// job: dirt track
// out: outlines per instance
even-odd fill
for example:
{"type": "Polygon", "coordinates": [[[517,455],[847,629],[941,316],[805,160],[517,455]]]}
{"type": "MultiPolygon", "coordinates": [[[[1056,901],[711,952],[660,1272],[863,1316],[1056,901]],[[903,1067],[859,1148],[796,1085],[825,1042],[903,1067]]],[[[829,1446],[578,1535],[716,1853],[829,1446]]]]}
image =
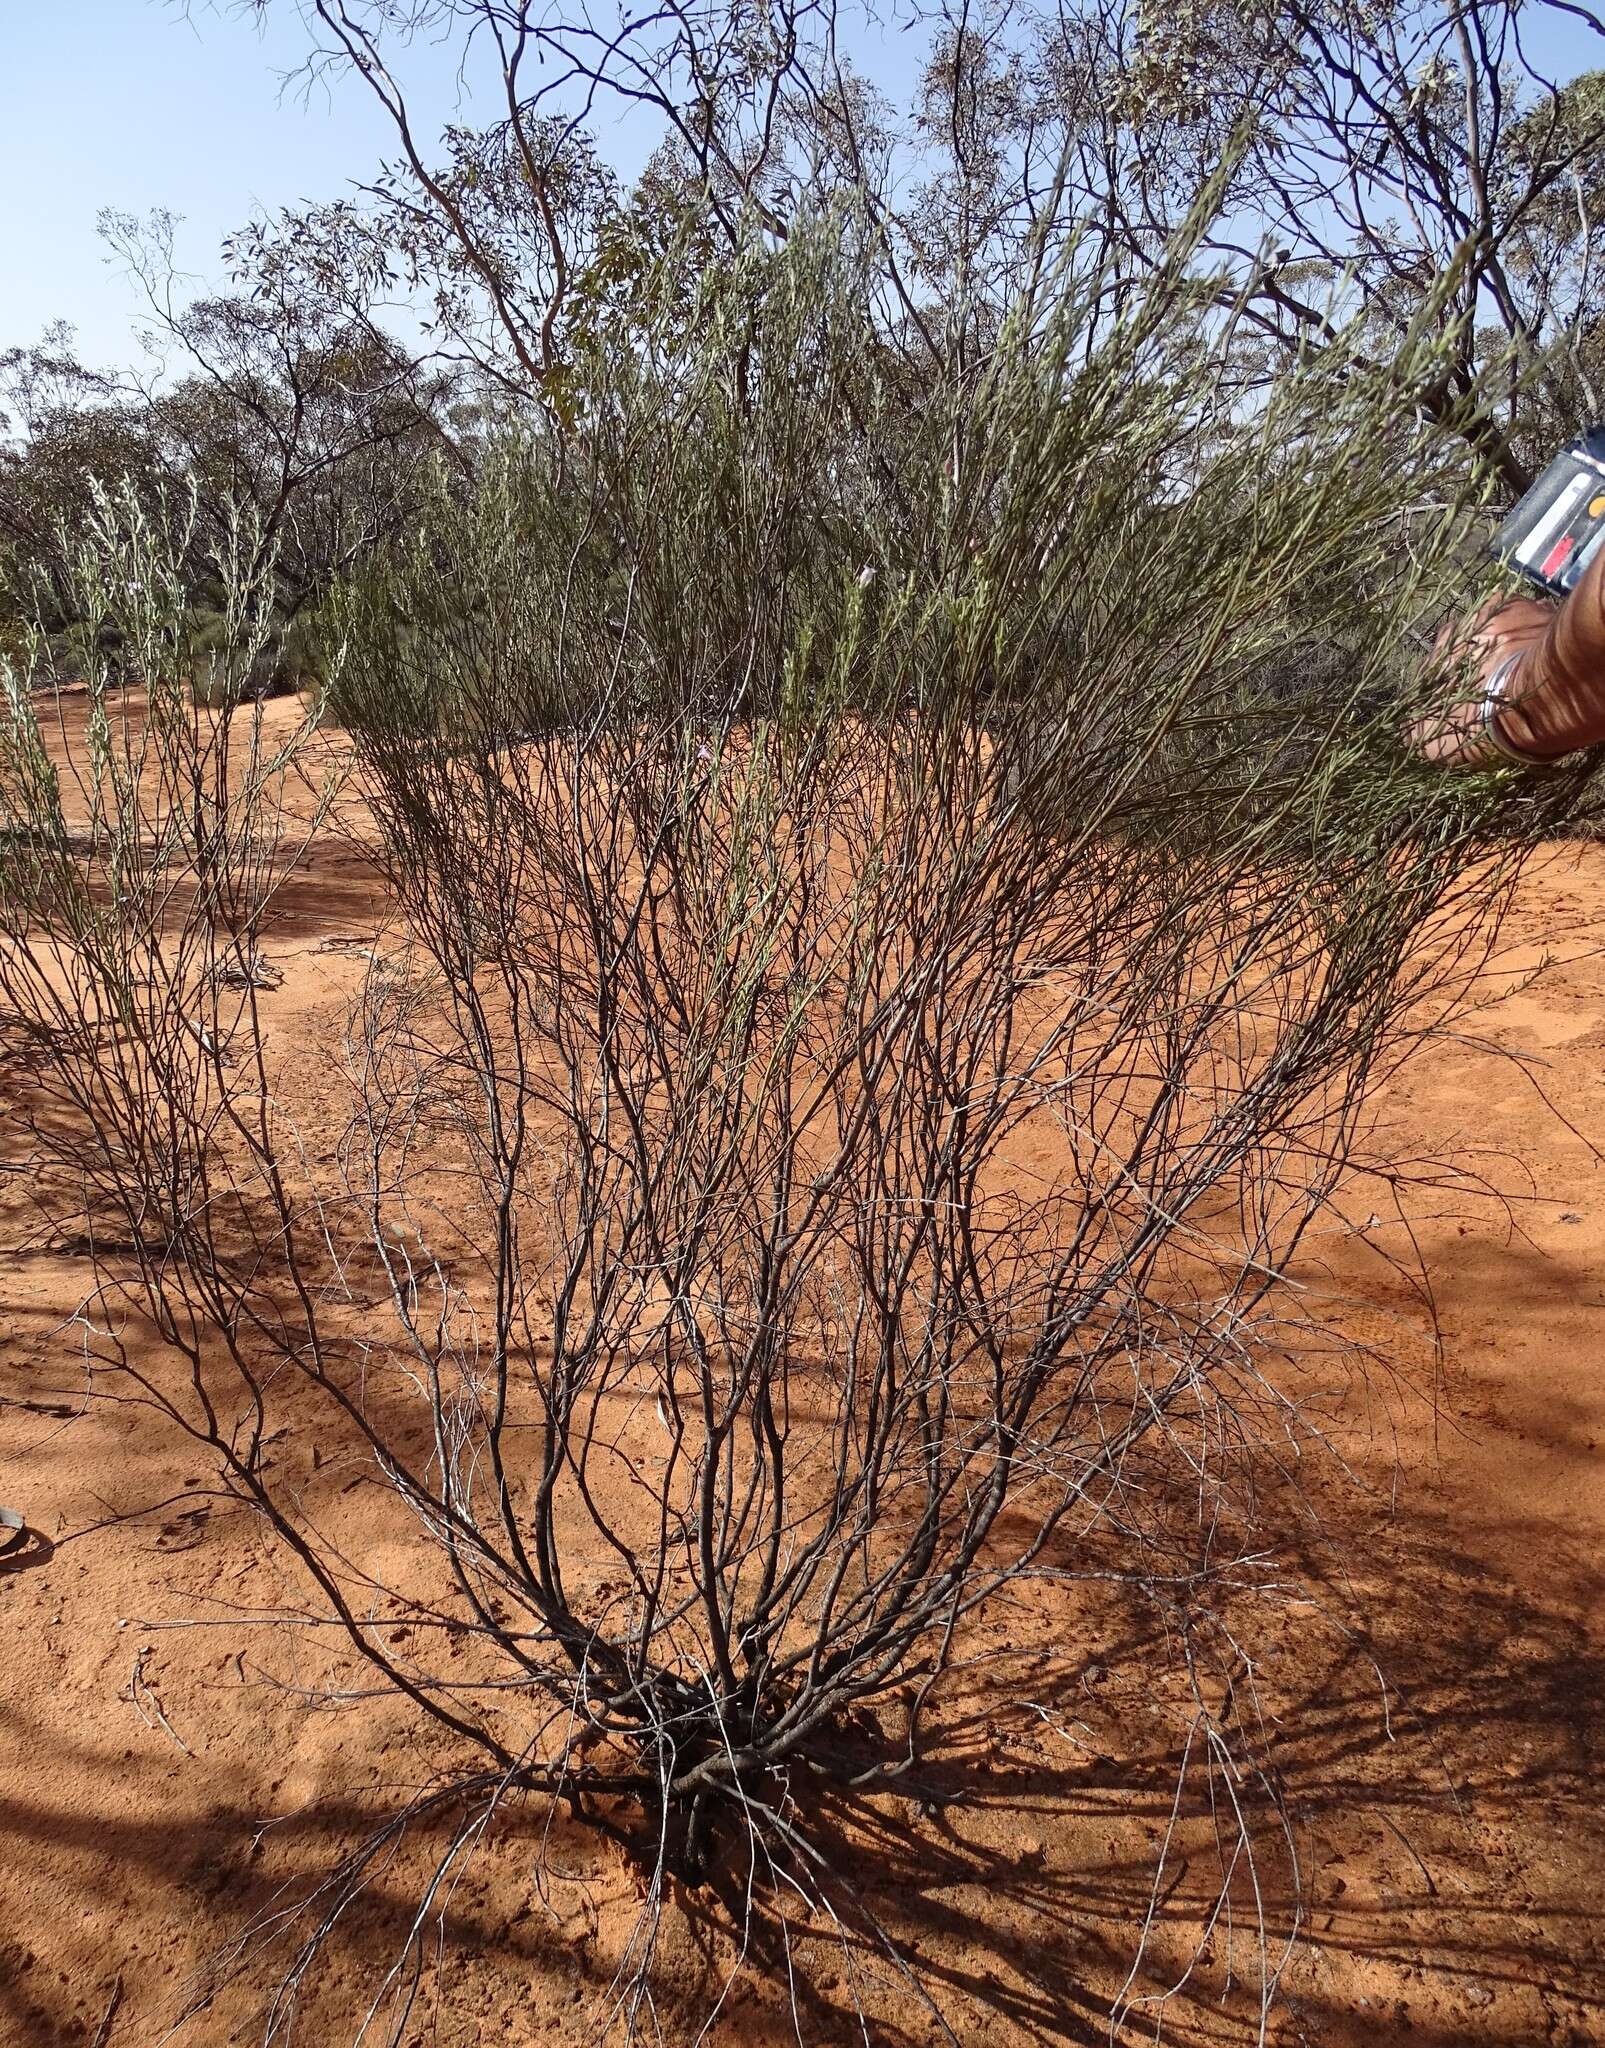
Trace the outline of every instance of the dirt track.
{"type": "MultiPolygon", "coordinates": [[[[1309,1556],[1330,1596],[1285,1601],[1262,1638],[1268,1743],[1313,1907],[1288,1970],[1274,2038],[1335,2044],[1586,2043],[1605,2037],[1602,1756],[1605,1746],[1605,1374],[1605,1168],[1588,1141],[1605,1142],[1605,848],[1564,849],[1528,883],[1512,930],[1534,975],[1414,1064],[1388,1104],[1401,1152],[1477,1160],[1514,1206],[1415,1190],[1400,1217],[1367,1213],[1311,1248],[1305,1278],[1349,1300],[1343,1319],[1412,1383],[1333,1391],[1333,1424],[1359,1485],[1319,1484],[1334,1548],[1309,1556]],[[1412,1233],[1442,1334],[1441,1367],[1427,1341],[1432,1315],[1410,1278],[1412,1233]],[[1372,1615],[1368,1641],[1345,1631],[1353,1611],[1372,1615]]],[[[415,1725],[388,1703],[315,1713],[294,1695],[298,1653],[239,1629],[168,1625],[296,1599],[255,1532],[204,1493],[206,1472],[139,1410],[83,1406],[70,1322],[87,1270],[69,1247],[46,1245],[0,1265],[0,1490],[45,1538],[0,1571],[0,2043],[26,2048],[155,2040],[197,1966],[429,1766],[415,1725]]],[[[1161,1619],[1116,1599],[1040,1593],[977,1633],[975,1672],[944,1713],[944,1768],[977,1796],[936,1810],[898,1799],[835,1815],[826,1829],[964,2042],[1097,2042],[1131,1960],[1169,1810],[1185,1719],[1161,1619]],[[1003,1714],[1023,1663],[1046,1715],[1003,1714]]],[[[448,1904],[453,1973],[406,2037],[453,2047],[577,2040],[638,1906],[632,1869],[590,1838],[561,1844],[568,1881],[544,1903],[532,1885],[532,1841],[513,1823],[474,1857],[448,1904]]],[[[271,946],[285,980],[263,1003],[281,1049],[317,1044],[343,1012],[375,914],[370,885],[332,861],[271,946]]],[[[877,2043],[937,2039],[930,2014],[890,1964],[843,1950],[825,1930],[798,1947],[796,1999],[810,2039],[851,2040],[854,1995],[868,1997],[877,2043]]],[[[304,2039],[335,2040],[361,2009],[365,1960],[393,1943],[411,1907],[405,1856],[350,1920],[314,1997],[304,2039]]],[[[1250,2007],[1225,1982],[1225,1934],[1166,2008],[1165,2038],[1202,2044],[1253,2040],[1250,2007]]],[[[687,2004],[664,2008],[663,2039],[680,2048],[706,1972],[729,1959],[698,1900],[673,1901],[664,1938],[687,2004]]],[[[743,1979],[709,2038],[779,2043],[792,2031],[775,1955],[768,1989],[743,1979]]],[[[1180,1862],[1156,1905],[1161,1944],[1185,1941],[1210,1885],[1180,1862]]],[[[191,2023],[188,2040],[231,2041],[253,2008],[232,1989],[191,2023]]],[[[26,1190],[3,1191],[0,1243],[23,1242],[26,1190]]],[[[307,1061],[296,1113],[312,1129],[328,1079],[307,1061]]]]}

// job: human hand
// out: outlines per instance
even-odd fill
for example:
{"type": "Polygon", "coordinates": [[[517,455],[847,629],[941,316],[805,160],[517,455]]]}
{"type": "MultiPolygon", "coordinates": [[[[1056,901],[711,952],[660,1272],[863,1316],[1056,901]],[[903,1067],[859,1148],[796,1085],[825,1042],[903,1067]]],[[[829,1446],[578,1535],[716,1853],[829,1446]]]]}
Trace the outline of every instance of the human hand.
{"type": "MultiPolygon", "coordinates": [[[[1509,660],[1543,645],[1561,609],[1554,601],[1520,597],[1490,599],[1467,621],[1451,620],[1438,630],[1430,657],[1434,666],[1463,675],[1467,691],[1442,710],[1417,720],[1410,729],[1409,739],[1429,760],[1446,767],[1497,766],[1510,760],[1487,732],[1487,691],[1509,660]]],[[[1521,747],[1535,745],[1522,727],[1520,710],[1511,700],[1501,713],[1501,728],[1521,747]]]]}

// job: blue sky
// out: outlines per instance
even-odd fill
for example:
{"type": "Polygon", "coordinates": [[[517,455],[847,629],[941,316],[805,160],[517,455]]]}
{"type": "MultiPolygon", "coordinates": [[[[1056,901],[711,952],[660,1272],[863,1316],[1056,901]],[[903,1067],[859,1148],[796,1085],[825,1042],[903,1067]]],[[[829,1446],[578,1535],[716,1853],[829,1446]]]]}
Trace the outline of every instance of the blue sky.
{"type": "Polygon", "coordinates": [[[353,94],[281,103],[275,71],[294,62],[296,42],[282,30],[269,42],[242,20],[198,13],[193,28],[165,0],[0,0],[0,253],[0,346],[32,341],[53,317],[71,320],[86,358],[105,363],[129,358],[134,294],[106,260],[95,232],[96,214],[105,205],[143,214],[164,205],[185,216],[178,243],[180,265],[206,279],[218,275],[218,242],[260,206],[329,195],[378,158],[385,144],[378,115],[353,94]]]}
{"type": "MultiPolygon", "coordinates": [[[[64,317],[77,329],[79,350],[92,363],[116,364],[134,359],[135,290],[106,259],[94,227],[102,206],[142,214],[163,206],[184,217],[176,245],[180,267],[200,284],[221,283],[221,239],[262,209],[338,195],[394,151],[394,133],[358,82],[349,78],[307,94],[283,88],[283,75],[299,65],[307,46],[289,10],[272,15],[268,34],[227,7],[195,6],[189,19],[173,0],[0,0],[0,347],[35,341],[48,321],[64,317]]],[[[408,67],[423,131],[432,138],[446,120],[474,118],[448,60],[426,50],[408,67]]],[[[610,153],[628,170],[655,138],[614,134],[610,153]]]]}

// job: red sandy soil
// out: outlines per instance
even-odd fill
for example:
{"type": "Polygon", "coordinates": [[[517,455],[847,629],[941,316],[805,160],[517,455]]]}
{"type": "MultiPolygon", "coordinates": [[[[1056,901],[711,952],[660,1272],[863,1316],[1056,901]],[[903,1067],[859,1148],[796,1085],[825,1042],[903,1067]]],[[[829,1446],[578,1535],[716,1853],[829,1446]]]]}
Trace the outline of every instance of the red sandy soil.
{"type": "MultiPolygon", "coordinates": [[[[1510,930],[1518,951],[1478,1017],[1410,1064],[1386,1102],[1398,1152],[1474,1160],[1511,1206],[1418,1188],[1399,1211],[1358,1208],[1308,1253],[1309,1285],[1343,1300],[1341,1322],[1409,1377],[1334,1384],[1331,1418],[1354,1479],[1312,1481],[1328,1539],[1316,1547],[1274,1501],[1270,1537],[1291,1562],[1253,1649],[1266,1757],[1292,1826],[1306,1905],[1268,2037],[1284,2043],[1582,2044],[1605,2039],[1604,1740],[1605,1385],[1599,1339],[1605,1302],[1605,1114],[1605,847],[1559,848],[1524,884],[1510,930]]],[[[205,1494],[205,1470],[145,1411],[84,1402],[73,1313],[88,1284],[70,1245],[17,1255],[23,1196],[0,1201],[0,1496],[24,1511],[37,1537],[0,1571],[0,2036],[6,2048],[155,2042],[210,1959],[287,1885],[306,1880],[430,1771],[416,1720],[385,1701],[331,1713],[284,1689],[304,1670],[293,1636],[172,1624],[294,1604],[289,1571],[243,1514],[205,1494]]],[[[1156,1931],[1130,1992],[1157,1999],[1199,1939],[1217,1875],[1174,1848],[1152,1896],[1191,1712],[1164,1616],[1119,1595],[1041,1588],[980,1626],[941,1716],[939,1771],[970,1796],[950,1806],[888,1797],[824,1816],[822,1840],[880,1919],[900,1963],[824,1926],[793,1928],[791,1991],[772,1918],[758,1911],[749,1957],[705,2038],[766,2044],[791,2038],[793,2002],[809,2041],[944,2039],[911,1982],[922,1981],[961,2043],[1102,2042],[1149,1917],[1156,1931]]],[[[544,1845],[561,1879],[536,1886],[539,1821],[513,1817],[474,1855],[445,1903],[446,1971],[430,1971],[405,2040],[451,2048],[585,2040],[640,1908],[636,1871],[603,1842],[577,1834],[544,1845]]],[[[297,1121],[313,1130],[336,1085],[310,1053],[339,1027],[379,913],[373,885],[331,841],[268,949],[284,981],[261,1000],[276,1052],[298,1073],[297,1121]]],[[[1243,1868],[1197,1967],[1161,2007],[1139,2005],[1118,2036],[1232,2047],[1258,2039],[1254,1976],[1253,1877],[1243,1868]]],[[[409,1850],[379,1876],[334,1941],[295,2040],[349,2040],[417,1895],[409,1850]]],[[[673,1894],[664,1913],[659,2038],[685,2048],[736,1958],[713,1901],[673,1894]]],[[[220,2044],[261,2034],[249,1988],[228,1986],[180,2038],[220,2044]]],[[[1288,1933],[1288,1869],[1271,1834],[1261,1877],[1272,1933],[1288,1933]]]]}

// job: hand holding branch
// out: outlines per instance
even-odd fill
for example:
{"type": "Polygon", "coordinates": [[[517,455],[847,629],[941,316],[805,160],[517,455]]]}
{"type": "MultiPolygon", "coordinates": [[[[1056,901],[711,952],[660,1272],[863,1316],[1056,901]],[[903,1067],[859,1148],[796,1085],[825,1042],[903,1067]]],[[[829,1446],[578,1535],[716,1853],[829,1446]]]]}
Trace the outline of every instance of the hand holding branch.
{"type": "Polygon", "coordinates": [[[1436,662],[1463,670],[1470,688],[1443,710],[1417,722],[1410,737],[1428,758],[1445,766],[1475,768],[1511,761],[1537,764],[1552,761],[1605,740],[1605,550],[1601,551],[1564,602],[1528,597],[1491,599],[1467,622],[1453,621],[1440,631],[1432,651],[1436,662]]]}

